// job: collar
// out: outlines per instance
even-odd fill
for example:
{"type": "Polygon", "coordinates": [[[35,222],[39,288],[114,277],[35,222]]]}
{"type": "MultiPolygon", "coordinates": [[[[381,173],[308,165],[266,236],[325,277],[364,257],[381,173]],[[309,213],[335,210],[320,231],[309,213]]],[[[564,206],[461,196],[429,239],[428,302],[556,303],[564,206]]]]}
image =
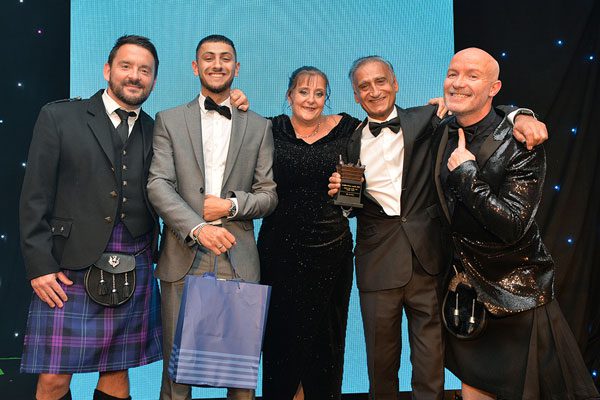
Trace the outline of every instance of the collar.
{"type": "Polygon", "coordinates": [[[488,131],[488,128],[493,125],[496,119],[500,117],[497,113],[493,107],[492,107],[488,114],[482,119],[474,124],[464,127],[458,124],[456,118],[450,121],[448,125],[451,131],[458,131],[458,128],[463,128],[469,142],[476,136],[488,131]]]}
{"type": "MultiPolygon", "coordinates": [[[[109,116],[113,114],[117,109],[122,108],[113,98],[109,95],[107,90],[103,90],[102,99],[106,112],[109,116]]],[[[136,116],[133,120],[134,122],[138,119],[140,115],[141,107],[134,109],[128,109],[125,111],[131,111],[135,112],[136,116]]]]}

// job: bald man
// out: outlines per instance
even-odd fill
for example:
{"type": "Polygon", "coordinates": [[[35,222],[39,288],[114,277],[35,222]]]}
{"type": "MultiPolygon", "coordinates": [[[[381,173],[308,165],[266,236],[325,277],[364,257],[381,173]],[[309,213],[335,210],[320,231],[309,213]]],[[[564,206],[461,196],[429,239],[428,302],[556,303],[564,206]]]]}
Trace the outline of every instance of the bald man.
{"type": "MultiPolygon", "coordinates": [[[[349,139],[345,161],[356,163],[359,158],[365,166],[363,208],[353,211],[357,219],[355,258],[356,270],[365,338],[369,379],[369,399],[394,400],[399,398],[399,373],[402,348],[402,314],[406,313],[411,356],[412,374],[411,385],[413,398],[420,400],[442,400],[444,395],[443,334],[440,311],[441,279],[449,263],[446,229],[439,207],[433,181],[433,134],[440,121],[433,106],[415,107],[404,109],[395,104],[399,85],[391,63],[380,56],[369,56],[356,59],[349,72],[356,100],[367,113],[367,117],[349,139]]],[[[524,139],[517,131],[524,133],[531,147],[546,137],[545,126],[529,116],[516,117],[515,134],[520,142],[524,139]]],[[[329,195],[334,196],[340,188],[340,176],[335,172],[330,178],[329,195]]]]}
{"type": "MultiPolygon", "coordinates": [[[[451,60],[444,84],[444,100],[453,117],[444,121],[437,129],[435,137],[440,138],[434,172],[439,201],[450,226],[454,244],[453,275],[460,273],[477,292],[477,298],[487,309],[488,322],[481,335],[472,341],[446,335],[446,365],[463,383],[463,399],[580,399],[597,398],[598,394],[583,361],[574,338],[561,313],[553,294],[554,264],[542,241],[534,219],[541,197],[545,173],[545,154],[542,145],[530,151],[513,137],[513,129],[502,112],[492,107],[492,100],[501,88],[498,62],[482,49],[470,48],[458,52],[451,60]]],[[[451,314],[446,320],[453,321],[451,314]]]]}

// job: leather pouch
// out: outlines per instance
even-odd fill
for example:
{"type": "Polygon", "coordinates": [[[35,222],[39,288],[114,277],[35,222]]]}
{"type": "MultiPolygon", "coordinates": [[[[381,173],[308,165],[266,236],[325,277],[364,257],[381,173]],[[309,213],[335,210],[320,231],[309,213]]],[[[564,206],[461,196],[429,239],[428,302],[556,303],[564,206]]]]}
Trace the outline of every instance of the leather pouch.
{"type": "Polygon", "coordinates": [[[100,258],[88,270],[85,275],[84,282],[87,293],[94,302],[107,307],[116,307],[121,305],[128,301],[133,295],[136,283],[135,265],[135,255],[116,253],[103,253],[100,258]]]}
{"type": "Polygon", "coordinates": [[[477,292],[474,287],[469,284],[468,276],[463,272],[457,272],[450,280],[443,302],[442,311],[443,322],[448,332],[459,339],[473,339],[481,335],[485,328],[487,321],[487,311],[483,303],[478,300],[477,292]]]}

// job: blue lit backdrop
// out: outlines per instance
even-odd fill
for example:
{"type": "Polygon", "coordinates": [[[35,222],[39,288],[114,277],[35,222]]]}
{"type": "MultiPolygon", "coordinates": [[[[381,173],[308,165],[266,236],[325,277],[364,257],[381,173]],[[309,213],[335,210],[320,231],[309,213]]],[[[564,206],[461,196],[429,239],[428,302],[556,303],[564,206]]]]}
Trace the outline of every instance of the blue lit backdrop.
{"type": "MultiPolygon", "coordinates": [[[[329,113],[345,112],[364,119],[364,111],[355,103],[347,72],[353,60],[364,55],[378,54],[390,60],[395,68],[399,83],[398,105],[405,107],[423,104],[430,98],[440,96],[445,70],[453,52],[453,9],[451,0],[397,1],[393,0],[349,1],[247,1],[131,0],[124,2],[115,0],[95,1],[71,0],[71,96],[88,97],[106,85],[102,75],[102,67],[116,38],[123,34],[138,34],[150,37],[158,49],[160,64],[157,86],[144,108],[149,114],[187,102],[199,93],[199,80],[192,74],[191,64],[197,42],[204,36],[215,33],[226,35],[235,42],[241,69],[233,85],[244,90],[251,102],[251,108],[262,115],[271,116],[284,112],[284,97],[290,73],[300,65],[313,65],[328,73],[332,90],[329,113]]],[[[366,360],[357,291],[354,286],[351,298],[347,336],[343,393],[366,393],[368,389],[366,360]]],[[[132,397],[139,400],[157,398],[160,384],[161,364],[156,363],[131,371],[132,397]]],[[[97,379],[97,374],[81,374],[74,377],[72,387],[74,398],[89,398],[97,379]]],[[[405,320],[400,378],[401,391],[410,391],[410,365],[405,320]]],[[[225,397],[225,390],[194,388],[194,398],[225,397]]],[[[446,388],[457,388],[459,384],[454,376],[447,374],[446,388]]]]}

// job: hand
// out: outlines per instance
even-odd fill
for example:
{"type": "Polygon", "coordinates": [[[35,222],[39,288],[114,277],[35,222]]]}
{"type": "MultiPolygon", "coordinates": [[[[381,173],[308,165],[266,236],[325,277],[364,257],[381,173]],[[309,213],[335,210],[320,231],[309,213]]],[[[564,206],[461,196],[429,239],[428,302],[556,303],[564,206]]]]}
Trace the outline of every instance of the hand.
{"type": "Polygon", "coordinates": [[[205,225],[196,229],[193,234],[202,245],[203,246],[211,251],[217,256],[224,253],[234,245],[236,244],[235,238],[227,229],[211,225],[205,225]]]}
{"type": "Polygon", "coordinates": [[[229,210],[231,206],[231,200],[225,199],[220,198],[212,195],[206,195],[204,202],[203,217],[205,221],[210,222],[229,215],[229,210]]]}
{"type": "Polygon", "coordinates": [[[245,94],[241,90],[237,89],[232,89],[230,92],[230,97],[231,105],[242,111],[247,111],[249,107],[249,102],[245,94]]]}
{"type": "Polygon", "coordinates": [[[545,142],[548,138],[548,134],[545,123],[536,120],[533,116],[520,114],[515,117],[513,133],[516,140],[525,144],[528,150],[532,150],[536,146],[545,142]]]}
{"type": "Polygon", "coordinates": [[[334,197],[338,192],[340,190],[341,184],[341,176],[339,173],[335,172],[330,176],[329,181],[328,187],[329,189],[328,194],[330,197],[334,197]]]}
{"type": "Polygon", "coordinates": [[[62,271],[57,273],[52,273],[32,279],[30,283],[34,291],[38,297],[52,308],[56,307],[63,308],[64,303],[69,299],[57,281],[58,280],[68,286],[72,285],[73,283],[62,271]]]}
{"type": "Polygon", "coordinates": [[[467,161],[476,159],[474,155],[470,151],[466,149],[466,142],[464,132],[462,128],[459,128],[458,133],[458,146],[451,154],[447,164],[449,171],[452,171],[464,162],[467,161]]]}
{"type": "Polygon", "coordinates": [[[442,119],[448,114],[448,110],[445,104],[443,97],[439,97],[437,98],[433,98],[428,101],[429,106],[430,105],[437,105],[438,107],[436,114],[440,119],[442,119]]]}

